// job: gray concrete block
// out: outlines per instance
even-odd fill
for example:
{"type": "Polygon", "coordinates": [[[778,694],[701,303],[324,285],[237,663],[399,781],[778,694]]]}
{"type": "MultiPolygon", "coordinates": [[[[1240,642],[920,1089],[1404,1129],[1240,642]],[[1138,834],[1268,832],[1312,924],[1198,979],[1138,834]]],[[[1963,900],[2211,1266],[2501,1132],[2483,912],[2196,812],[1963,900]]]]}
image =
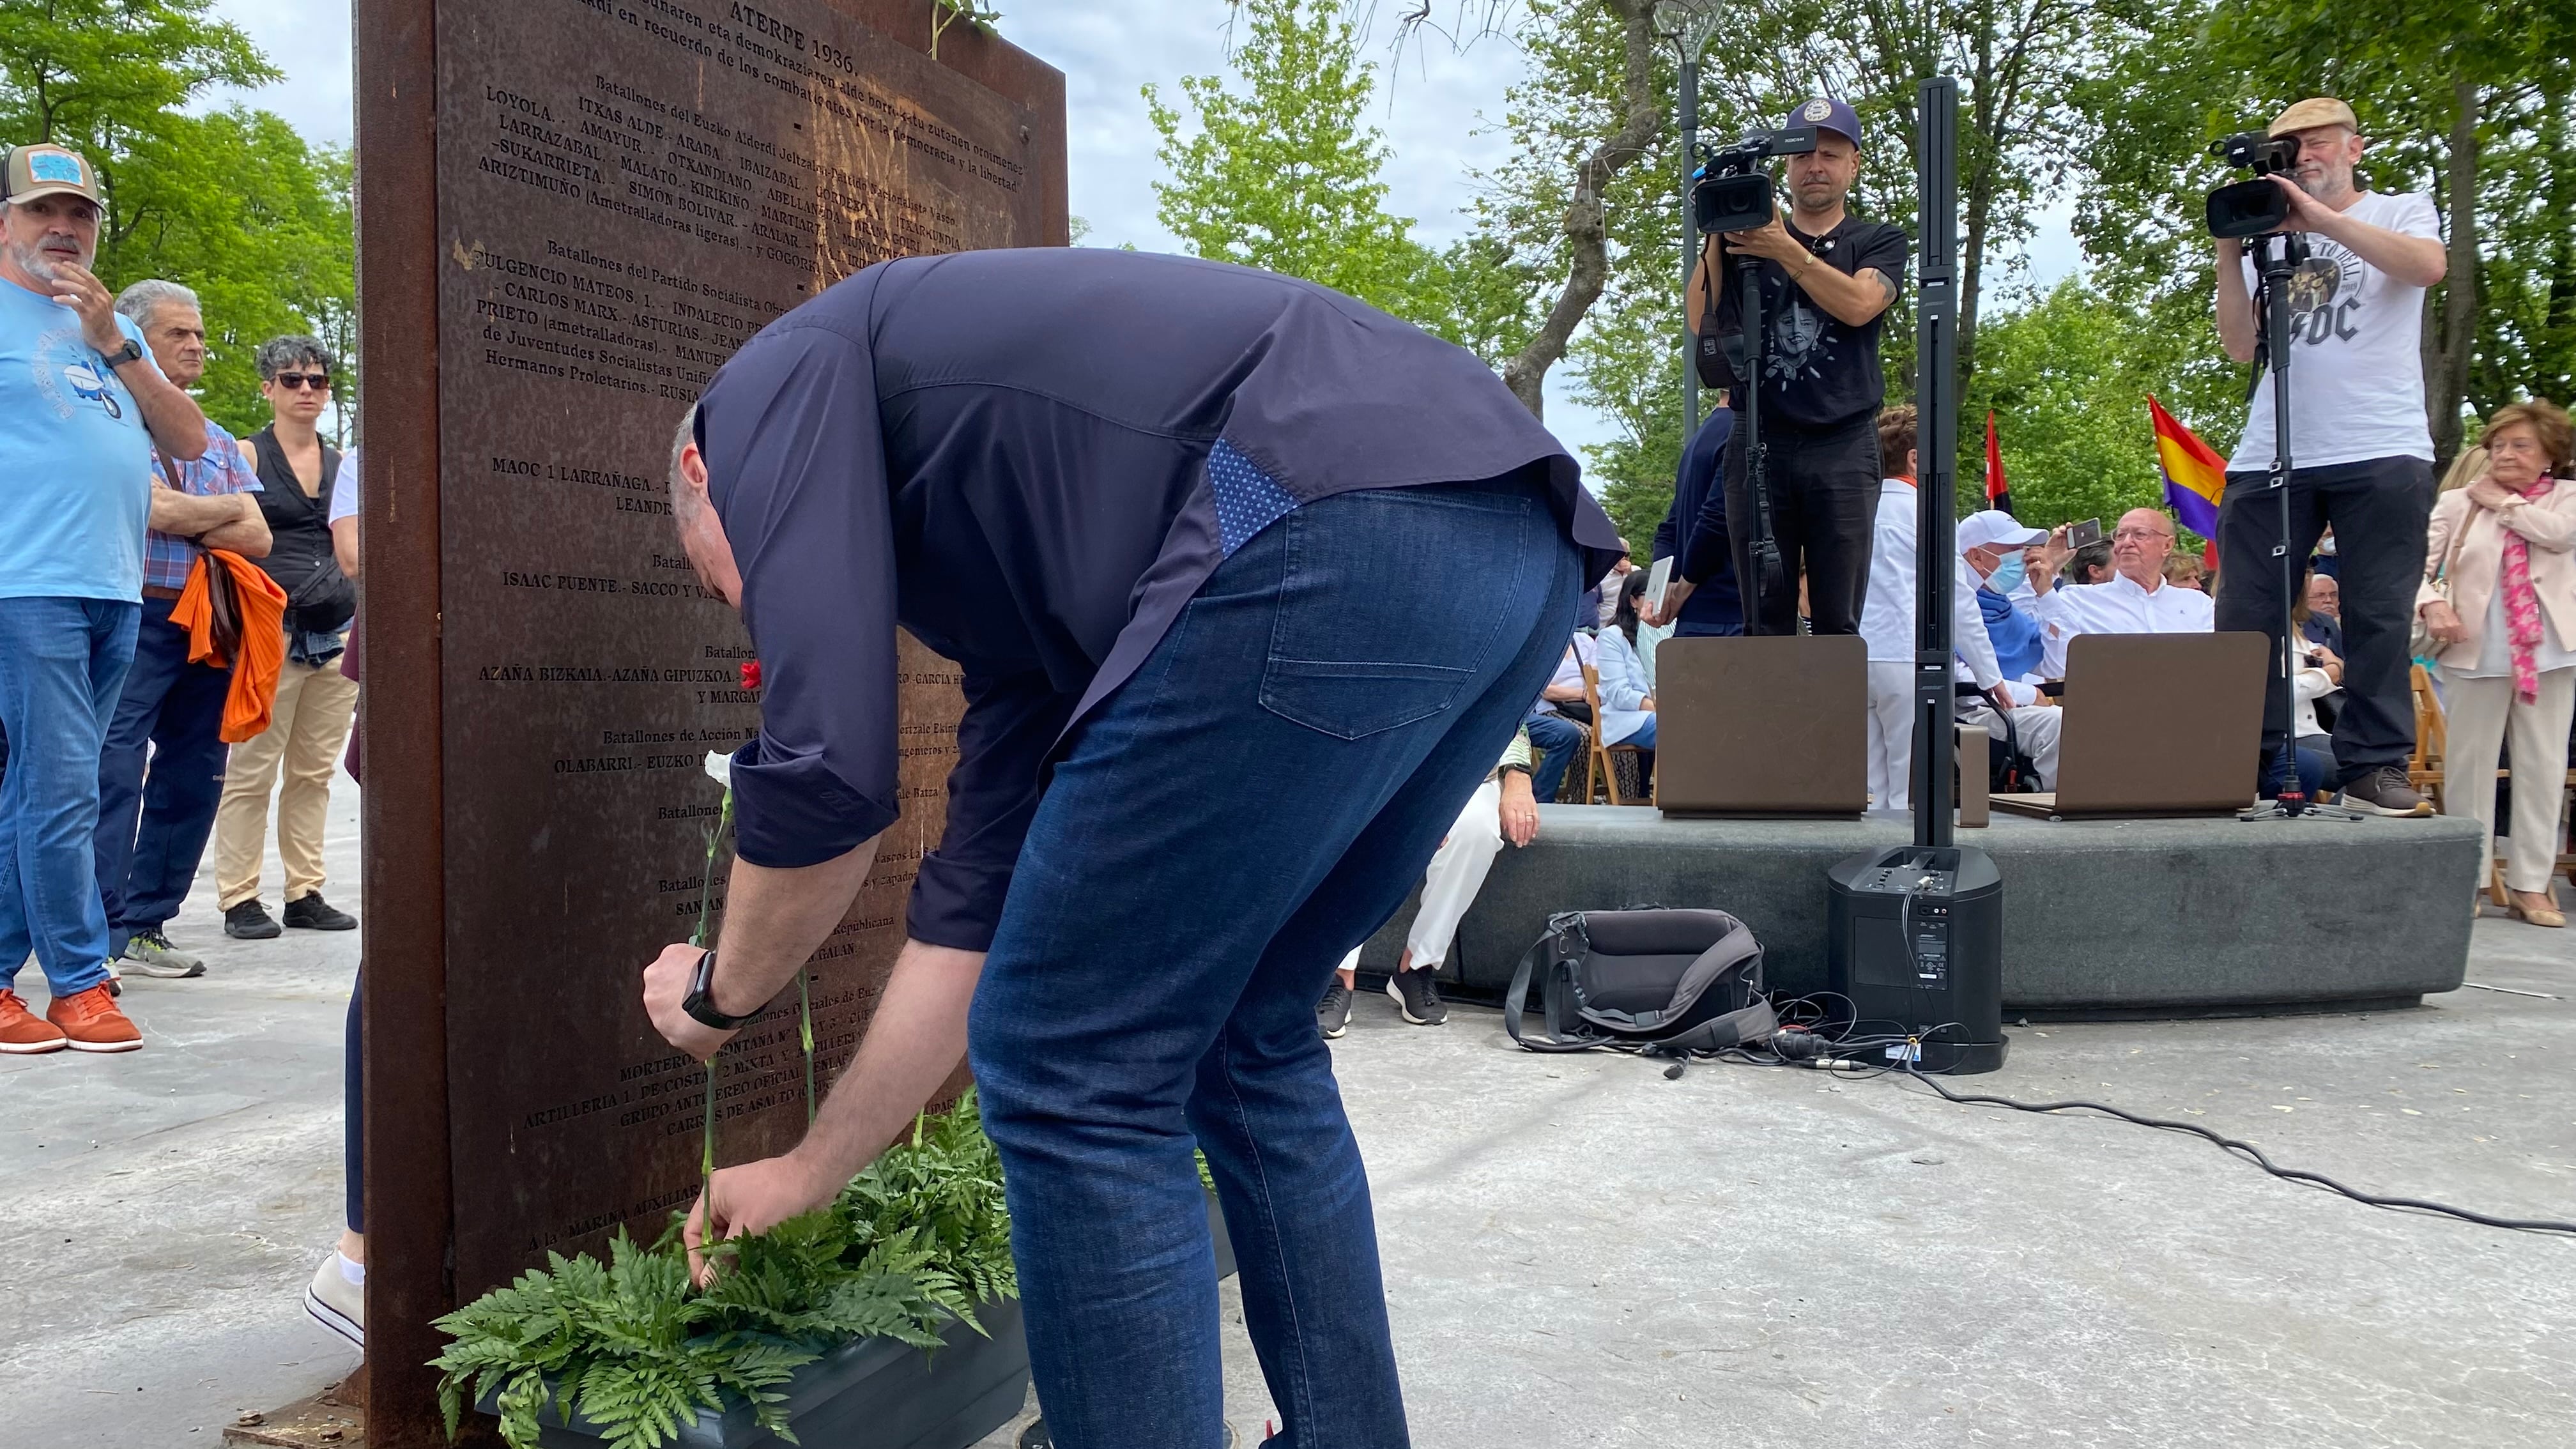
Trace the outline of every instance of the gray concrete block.
{"type": "MultiPolygon", "coordinates": [[[[2227,820],[2045,821],[1998,815],[1992,827],[1957,834],[1994,857],[2005,886],[2004,996],[2008,1010],[2189,1013],[2408,1001],[2457,988],[2464,975],[2480,834],[2467,818],[2249,823],[2227,820]]],[[[1504,850],[1462,926],[1444,976],[1474,991],[1499,993],[1552,912],[1649,904],[1723,908],[1746,922],[1765,946],[1770,985],[1801,992],[1824,989],[1828,866],[1846,856],[1911,839],[1910,822],[1890,813],[1852,821],[1675,820],[1643,808],[1543,805],[1540,838],[1525,850],[1504,850]]],[[[1411,901],[1362,952],[1369,970],[1392,967],[1414,908],[1411,901]]]]}

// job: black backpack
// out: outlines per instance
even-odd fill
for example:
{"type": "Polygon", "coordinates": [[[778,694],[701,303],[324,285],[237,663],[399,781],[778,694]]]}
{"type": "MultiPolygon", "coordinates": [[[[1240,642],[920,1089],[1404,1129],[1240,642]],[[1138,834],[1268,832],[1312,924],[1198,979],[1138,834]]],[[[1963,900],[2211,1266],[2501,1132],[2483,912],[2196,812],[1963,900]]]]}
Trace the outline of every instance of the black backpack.
{"type": "Polygon", "coordinates": [[[1763,989],[1762,949],[1742,922],[1720,910],[1651,908],[1558,914],[1516,968],[1505,1005],[1505,1025],[1515,1043],[1532,1052],[1571,1052],[1605,1048],[1673,1056],[1716,1051],[1764,1040],[1779,1024],[1763,989]],[[1523,1017],[1533,983],[1542,993],[1546,1040],[1525,1036],[1523,1017]]]}

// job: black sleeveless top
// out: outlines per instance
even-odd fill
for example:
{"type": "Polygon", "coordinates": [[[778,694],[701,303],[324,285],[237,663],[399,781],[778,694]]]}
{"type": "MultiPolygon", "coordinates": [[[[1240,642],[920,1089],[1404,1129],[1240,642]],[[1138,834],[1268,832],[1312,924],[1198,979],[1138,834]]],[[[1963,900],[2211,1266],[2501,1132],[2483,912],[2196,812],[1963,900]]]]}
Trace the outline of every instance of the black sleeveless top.
{"type": "Polygon", "coordinates": [[[326,560],[335,564],[327,520],[341,453],[326,442],[322,444],[322,481],[318,495],[307,497],[271,426],[250,436],[256,457],[255,473],[263,488],[255,497],[272,536],[270,552],[258,565],[291,594],[326,560]]]}

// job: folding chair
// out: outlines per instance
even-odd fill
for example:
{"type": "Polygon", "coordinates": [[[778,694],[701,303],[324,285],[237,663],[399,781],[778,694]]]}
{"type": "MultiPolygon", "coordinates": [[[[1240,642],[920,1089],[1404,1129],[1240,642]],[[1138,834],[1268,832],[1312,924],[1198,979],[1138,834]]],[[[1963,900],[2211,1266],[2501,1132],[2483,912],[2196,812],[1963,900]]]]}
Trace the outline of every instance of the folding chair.
{"type": "Polygon", "coordinates": [[[1652,804],[1651,788],[1646,779],[1643,752],[1638,746],[1625,744],[1603,746],[1600,734],[1604,715],[1599,693],[1597,668],[1593,663],[1581,663],[1586,701],[1592,712],[1593,724],[1588,734],[1583,797],[1585,803],[1595,803],[1595,770],[1605,784],[1609,803],[1615,806],[1652,804]],[[1617,758],[1624,755],[1635,771],[1646,799],[1630,799],[1623,796],[1617,758]]]}

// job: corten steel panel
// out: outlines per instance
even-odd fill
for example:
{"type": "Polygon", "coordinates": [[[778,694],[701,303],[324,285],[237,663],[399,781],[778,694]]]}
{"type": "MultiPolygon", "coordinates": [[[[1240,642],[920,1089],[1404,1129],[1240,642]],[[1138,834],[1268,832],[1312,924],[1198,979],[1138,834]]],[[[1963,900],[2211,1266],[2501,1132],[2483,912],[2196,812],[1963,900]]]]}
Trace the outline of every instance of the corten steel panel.
{"type": "MultiPolygon", "coordinates": [[[[439,52],[441,519],[449,1070],[459,1294],[479,1292],[549,1248],[593,1247],[619,1223],[648,1236],[696,1190],[702,1072],[659,1041],[637,1003],[637,966],[690,931],[719,793],[701,763],[757,731],[759,702],[735,677],[750,648],[734,610],[701,587],[676,544],[662,484],[674,423],[710,374],[752,331],[844,275],[889,256],[1039,241],[1048,221],[1027,178],[1042,116],[812,2],[751,12],[716,3],[442,5],[439,52]]],[[[953,672],[916,646],[905,652],[903,806],[850,921],[819,954],[813,974],[818,1060],[846,1058],[892,960],[915,861],[936,839],[958,705],[953,672]]],[[[728,1161],[784,1150],[804,1121],[792,995],[746,1031],[721,1064],[719,1148],[728,1161]]]]}
{"type": "MultiPolygon", "coordinates": [[[[674,423],[706,378],[752,330],[840,277],[891,255],[1065,241],[1062,76],[997,39],[952,29],[932,60],[925,5],[782,0],[753,9],[717,0],[360,0],[358,47],[370,673],[366,711],[371,1329],[378,1350],[371,1432],[388,1445],[439,1442],[422,1362],[438,1345],[425,1320],[555,1249],[595,1248],[620,1223],[648,1238],[694,1188],[702,1075],[659,1043],[636,1000],[640,965],[691,928],[718,791],[700,763],[758,728],[758,697],[735,678],[749,644],[733,611],[697,586],[674,537],[661,482],[674,423]]],[[[954,667],[903,641],[903,810],[850,917],[812,965],[820,1064],[847,1059],[900,940],[903,903],[920,852],[936,840],[959,700],[954,667]]],[[[804,1119],[792,992],[725,1055],[719,1157],[735,1162],[787,1147],[804,1119]]]]}

